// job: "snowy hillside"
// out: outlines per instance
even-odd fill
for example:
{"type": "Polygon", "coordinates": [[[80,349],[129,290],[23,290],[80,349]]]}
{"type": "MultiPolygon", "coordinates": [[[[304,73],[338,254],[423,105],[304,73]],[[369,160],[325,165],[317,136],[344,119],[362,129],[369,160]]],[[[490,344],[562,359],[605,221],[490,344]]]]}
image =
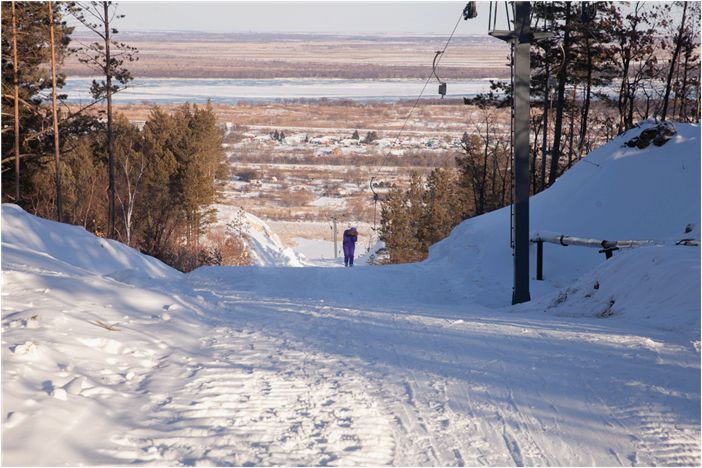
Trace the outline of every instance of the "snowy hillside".
{"type": "MultiPolygon", "coordinates": [[[[580,237],[608,240],[651,240],[673,242],[686,237],[700,238],[700,129],[698,125],[676,124],[678,134],[662,147],[650,146],[646,149],[628,148],[623,144],[653,124],[644,124],[639,128],[633,129],[594,151],[568,171],[549,189],[530,199],[530,232],[550,232],[580,237]],[[688,223],[696,227],[693,233],[684,233],[688,223]]],[[[453,231],[450,237],[432,247],[427,263],[434,268],[454,270],[465,281],[482,285],[470,299],[488,305],[506,305],[511,298],[512,275],[503,273],[512,269],[512,252],[510,246],[510,212],[508,207],[464,222],[453,231]]],[[[562,288],[604,261],[604,256],[595,249],[571,246],[567,248],[546,243],[544,247],[544,282],[534,281],[535,272],[536,246],[531,247],[532,299],[551,292],[553,287],[562,288]]]]}
{"type": "Polygon", "coordinates": [[[158,278],[169,279],[180,274],[176,271],[154,258],[143,255],[137,251],[113,240],[99,238],[78,227],[49,221],[30,215],[15,205],[2,204],[2,246],[3,268],[31,258],[31,265],[38,270],[44,264],[59,262],[72,272],[83,276],[94,275],[101,275],[117,277],[121,280],[126,276],[135,275],[142,278],[158,278]]]}
{"type": "MultiPolygon", "coordinates": [[[[36,218],[12,205],[2,205],[2,461],[4,465],[220,465],[587,466],[676,465],[700,466],[700,247],[656,246],[617,252],[609,261],[592,249],[546,245],[544,282],[532,281],[532,302],[510,308],[511,272],[507,209],[464,222],[420,264],[357,268],[206,267],[185,275],[118,243],[94,237],[82,229],[36,218]]],[[[691,237],[700,237],[700,127],[679,125],[679,135],[662,148],[622,149],[623,137],[592,153],[532,202],[532,229],[599,238],[672,240],[682,237],[686,224],[695,224],[691,237]]]]}

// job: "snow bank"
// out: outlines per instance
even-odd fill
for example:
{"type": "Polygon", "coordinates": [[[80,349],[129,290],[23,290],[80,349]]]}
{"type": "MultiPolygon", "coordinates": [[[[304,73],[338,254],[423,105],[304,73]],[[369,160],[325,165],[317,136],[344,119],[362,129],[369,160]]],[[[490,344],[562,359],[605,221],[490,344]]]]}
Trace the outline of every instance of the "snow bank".
{"type": "Polygon", "coordinates": [[[37,266],[58,261],[63,262],[74,273],[86,275],[95,274],[114,277],[121,280],[138,277],[155,278],[177,278],[181,274],[155,258],[147,256],[119,242],[97,237],[80,227],[55,222],[36,217],[26,212],[16,205],[2,204],[2,243],[3,265],[9,265],[21,261],[26,261],[30,254],[33,258],[32,263],[37,266]]]}
{"type": "Polygon", "coordinates": [[[264,221],[252,214],[246,213],[248,241],[253,250],[253,256],[255,265],[264,266],[277,266],[300,267],[305,266],[300,259],[291,248],[285,247],[280,239],[264,221]]]}
{"type": "MultiPolygon", "coordinates": [[[[612,240],[646,240],[671,241],[699,234],[700,211],[700,129],[698,125],[676,124],[678,134],[662,147],[651,146],[643,150],[625,147],[623,143],[654,124],[647,123],[638,128],[633,129],[594,151],[564,174],[551,188],[531,198],[530,209],[530,232],[547,231],[581,237],[612,240]],[[690,223],[696,229],[686,235],[685,227],[690,223]]],[[[462,222],[451,235],[431,248],[427,264],[436,269],[448,269],[468,283],[480,283],[483,287],[472,296],[475,301],[491,305],[504,305],[511,299],[512,277],[512,252],[510,246],[510,213],[508,207],[462,222]]],[[[531,249],[532,298],[537,298],[563,287],[604,262],[605,257],[594,249],[572,246],[568,247],[546,244],[544,248],[544,281],[535,281],[536,246],[531,249]]],[[[699,250],[680,247],[686,256],[699,257],[699,250]]]]}
{"type": "Polygon", "coordinates": [[[545,311],[559,316],[612,318],[611,320],[624,320],[629,322],[675,332],[694,340],[699,340],[700,322],[700,272],[699,249],[695,247],[680,247],[654,246],[629,250],[615,256],[584,275],[568,287],[551,296],[532,304],[527,308],[545,311]]]}
{"type": "Polygon", "coordinates": [[[2,205],[2,400],[3,463],[9,466],[32,465],[44,466],[89,464],[114,465],[121,460],[98,449],[110,443],[119,444],[144,416],[142,409],[152,399],[167,398],[167,394],[143,392],[145,381],[173,386],[169,371],[160,372],[164,358],[196,350],[202,335],[203,315],[200,308],[204,302],[182,285],[184,275],[156,260],[114,241],[98,238],[81,228],[45,220],[31,215],[14,205],[2,205]]]}
{"type": "MultiPolygon", "coordinates": [[[[243,227],[253,264],[257,266],[271,267],[278,266],[299,267],[306,266],[293,249],[284,246],[279,237],[266,222],[250,213],[244,212],[243,227]]],[[[223,227],[237,217],[241,211],[237,206],[217,204],[212,206],[217,210],[217,224],[223,227]]]]}

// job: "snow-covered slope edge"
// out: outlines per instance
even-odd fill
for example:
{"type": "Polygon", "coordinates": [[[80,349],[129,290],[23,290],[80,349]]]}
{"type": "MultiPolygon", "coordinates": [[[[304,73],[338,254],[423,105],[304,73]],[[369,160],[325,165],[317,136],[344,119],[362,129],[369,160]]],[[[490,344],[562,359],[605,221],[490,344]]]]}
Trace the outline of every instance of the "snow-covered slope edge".
{"type": "Polygon", "coordinates": [[[61,262],[74,273],[104,275],[125,279],[129,276],[135,275],[145,278],[176,278],[180,276],[179,272],[152,257],[147,256],[117,241],[99,238],[80,227],[51,221],[34,216],[26,212],[16,205],[10,204],[2,204],[2,257],[3,269],[10,268],[17,262],[27,262],[27,255],[35,256],[31,263],[38,266],[44,263],[61,262]]]}
{"type": "MultiPolygon", "coordinates": [[[[688,124],[675,124],[678,133],[662,147],[651,146],[643,150],[625,147],[623,143],[654,124],[645,123],[595,150],[565,173],[552,187],[530,199],[530,232],[545,231],[581,237],[612,240],[645,240],[672,241],[687,237],[699,237],[700,209],[700,126],[688,124]],[[695,228],[692,234],[684,232],[689,223],[695,228]]],[[[480,285],[471,297],[472,301],[494,306],[510,304],[512,284],[512,252],[510,246],[510,213],[508,207],[463,222],[445,239],[432,247],[426,265],[433,269],[451,271],[467,284],[480,285]]],[[[595,249],[573,246],[567,247],[545,244],[544,249],[545,281],[535,281],[536,246],[532,246],[530,258],[531,292],[532,299],[539,299],[569,285],[582,275],[604,262],[606,258],[595,249]]],[[[688,256],[699,257],[699,250],[681,247],[688,256]]]]}
{"type": "Polygon", "coordinates": [[[306,265],[291,248],[285,247],[278,236],[265,221],[248,212],[242,212],[240,208],[230,205],[216,204],[212,206],[217,212],[217,226],[222,230],[230,222],[243,214],[242,227],[253,265],[265,267],[285,266],[290,267],[301,267],[306,265]]]}
{"type": "Polygon", "coordinates": [[[142,408],[155,400],[167,398],[167,394],[143,392],[143,386],[148,380],[153,388],[171,388],[173,377],[164,364],[168,359],[192,359],[203,335],[203,300],[182,285],[184,275],[119,243],[98,238],[80,228],[37,218],[12,205],[2,205],[2,399],[3,465],[12,466],[31,464],[46,466],[83,463],[112,465],[125,462],[115,453],[106,453],[98,449],[107,445],[121,445],[120,439],[144,420],[142,408]],[[38,449],[40,440],[45,449],[38,449]]]}
{"type": "Polygon", "coordinates": [[[673,332],[683,339],[693,343],[699,348],[700,334],[700,271],[699,248],[693,247],[686,248],[663,246],[652,246],[623,252],[585,274],[569,286],[554,294],[520,307],[525,310],[542,311],[562,317],[594,317],[606,319],[624,328],[629,324],[629,329],[652,328],[662,332],[673,332]]]}

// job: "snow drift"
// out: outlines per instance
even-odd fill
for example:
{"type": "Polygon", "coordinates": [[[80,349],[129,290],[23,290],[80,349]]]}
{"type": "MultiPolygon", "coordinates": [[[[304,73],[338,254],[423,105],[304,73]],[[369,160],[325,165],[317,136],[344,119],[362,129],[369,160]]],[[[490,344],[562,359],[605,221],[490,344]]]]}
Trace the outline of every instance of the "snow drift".
{"type": "Polygon", "coordinates": [[[30,255],[33,266],[58,262],[64,263],[72,272],[83,275],[117,276],[123,278],[134,275],[144,278],[160,278],[165,279],[178,277],[180,273],[156,259],[145,255],[117,241],[97,237],[80,227],[50,221],[29,214],[16,205],[2,204],[2,252],[3,270],[7,267],[11,267],[17,262],[28,262],[30,255]]]}
{"type": "MultiPolygon", "coordinates": [[[[546,311],[562,316],[607,318],[634,321],[639,325],[649,324],[661,329],[674,331],[695,341],[699,341],[700,319],[700,265],[698,248],[643,247],[638,249],[624,252],[590,271],[569,286],[559,291],[555,297],[540,301],[536,307],[545,307],[546,311]]],[[[529,308],[536,308],[533,303],[529,308]]]]}

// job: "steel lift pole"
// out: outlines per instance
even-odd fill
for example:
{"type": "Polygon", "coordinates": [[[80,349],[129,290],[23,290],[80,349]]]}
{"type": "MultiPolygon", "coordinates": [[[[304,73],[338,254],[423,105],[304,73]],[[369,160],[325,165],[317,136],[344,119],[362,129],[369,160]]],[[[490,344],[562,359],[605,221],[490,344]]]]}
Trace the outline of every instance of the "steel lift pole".
{"type": "Polygon", "coordinates": [[[533,33],[530,26],[531,3],[524,1],[516,1],[514,9],[514,31],[490,31],[490,35],[511,43],[514,50],[514,64],[513,77],[514,81],[513,98],[514,138],[514,198],[513,202],[514,212],[514,280],[512,304],[516,304],[530,301],[529,280],[529,188],[530,184],[529,106],[530,76],[530,45],[536,38],[547,37],[547,33],[533,33]]]}

